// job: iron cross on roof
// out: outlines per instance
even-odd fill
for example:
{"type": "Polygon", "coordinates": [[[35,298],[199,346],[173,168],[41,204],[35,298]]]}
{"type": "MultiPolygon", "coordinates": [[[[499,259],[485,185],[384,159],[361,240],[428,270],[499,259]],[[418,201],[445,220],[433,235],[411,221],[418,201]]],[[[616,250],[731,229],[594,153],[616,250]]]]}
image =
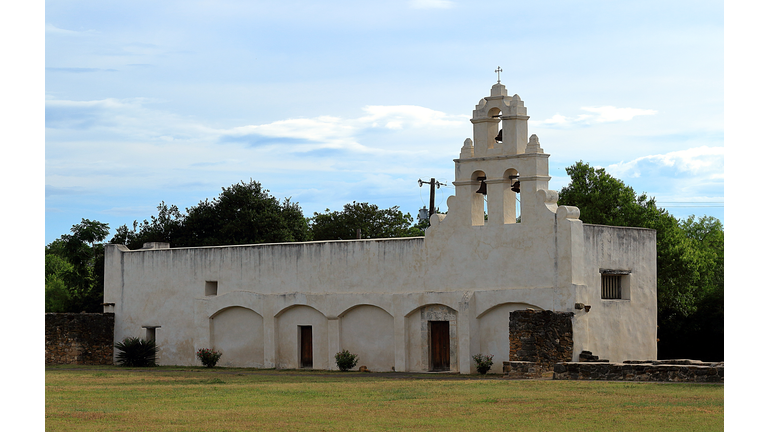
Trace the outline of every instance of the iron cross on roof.
{"type": "Polygon", "coordinates": [[[502,72],[503,71],[499,65],[495,71],[497,74],[497,83],[501,84],[500,83],[500,72],[502,72]]]}

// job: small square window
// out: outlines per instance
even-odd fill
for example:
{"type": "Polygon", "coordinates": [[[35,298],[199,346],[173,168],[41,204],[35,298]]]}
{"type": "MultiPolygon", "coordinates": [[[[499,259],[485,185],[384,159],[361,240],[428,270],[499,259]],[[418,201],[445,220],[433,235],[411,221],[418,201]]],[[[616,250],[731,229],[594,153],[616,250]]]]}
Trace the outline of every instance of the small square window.
{"type": "Polygon", "coordinates": [[[205,295],[208,296],[215,296],[217,295],[218,287],[218,282],[216,281],[206,281],[205,284],[205,295]]]}

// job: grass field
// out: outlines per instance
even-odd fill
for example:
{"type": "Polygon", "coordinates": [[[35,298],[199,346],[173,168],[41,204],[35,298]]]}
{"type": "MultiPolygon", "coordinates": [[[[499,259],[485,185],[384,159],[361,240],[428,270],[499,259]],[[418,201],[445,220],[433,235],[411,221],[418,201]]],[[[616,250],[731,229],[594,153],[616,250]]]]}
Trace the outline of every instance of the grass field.
{"type": "Polygon", "coordinates": [[[368,430],[475,431],[716,431],[724,429],[724,385],[533,380],[507,380],[495,375],[484,378],[437,374],[362,374],[358,372],[283,371],[243,369],[175,367],[131,369],[117,367],[58,366],[45,368],[45,406],[46,430],[111,431],[359,431],[368,430]]]}

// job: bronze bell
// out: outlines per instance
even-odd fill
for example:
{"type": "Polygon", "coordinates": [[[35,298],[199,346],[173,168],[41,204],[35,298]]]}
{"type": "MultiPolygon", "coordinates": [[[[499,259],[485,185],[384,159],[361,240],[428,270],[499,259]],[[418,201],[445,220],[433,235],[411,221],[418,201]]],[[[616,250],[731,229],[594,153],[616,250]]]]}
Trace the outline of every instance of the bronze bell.
{"type": "Polygon", "coordinates": [[[477,180],[481,182],[479,189],[475,192],[485,195],[487,195],[487,186],[485,182],[486,177],[477,177],[477,180]]]}
{"type": "Polygon", "coordinates": [[[513,192],[520,193],[520,184],[519,180],[516,180],[520,177],[517,175],[511,175],[513,176],[509,176],[509,178],[512,182],[511,189],[513,192]]]}
{"type": "Polygon", "coordinates": [[[495,138],[496,143],[497,142],[501,142],[503,141],[502,137],[503,135],[502,133],[503,129],[500,129],[499,132],[495,138]]]}

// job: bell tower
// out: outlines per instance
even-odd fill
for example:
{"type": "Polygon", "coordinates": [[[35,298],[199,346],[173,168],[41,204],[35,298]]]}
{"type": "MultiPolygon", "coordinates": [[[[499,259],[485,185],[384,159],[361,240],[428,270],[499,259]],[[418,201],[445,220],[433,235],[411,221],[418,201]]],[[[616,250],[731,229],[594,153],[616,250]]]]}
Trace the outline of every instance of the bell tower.
{"type": "Polygon", "coordinates": [[[557,193],[548,189],[548,154],[543,153],[537,135],[528,136],[527,109],[518,95],[508,96],[506,87],[499,81],[491,87],[490,95],[480,99],[473,112],[471,120],[473,127],[473,138],[465,140],[459,159],[455,159],[455,177],[456,197],[448,203],[451,211],[456,211],[461,225],[481,226],[515,224],[517,216],[516,201],[520,201],[521,223],[529,223],[538,217],[534,211],[538,199],[552,211],[556,210],[557,193]]]}

